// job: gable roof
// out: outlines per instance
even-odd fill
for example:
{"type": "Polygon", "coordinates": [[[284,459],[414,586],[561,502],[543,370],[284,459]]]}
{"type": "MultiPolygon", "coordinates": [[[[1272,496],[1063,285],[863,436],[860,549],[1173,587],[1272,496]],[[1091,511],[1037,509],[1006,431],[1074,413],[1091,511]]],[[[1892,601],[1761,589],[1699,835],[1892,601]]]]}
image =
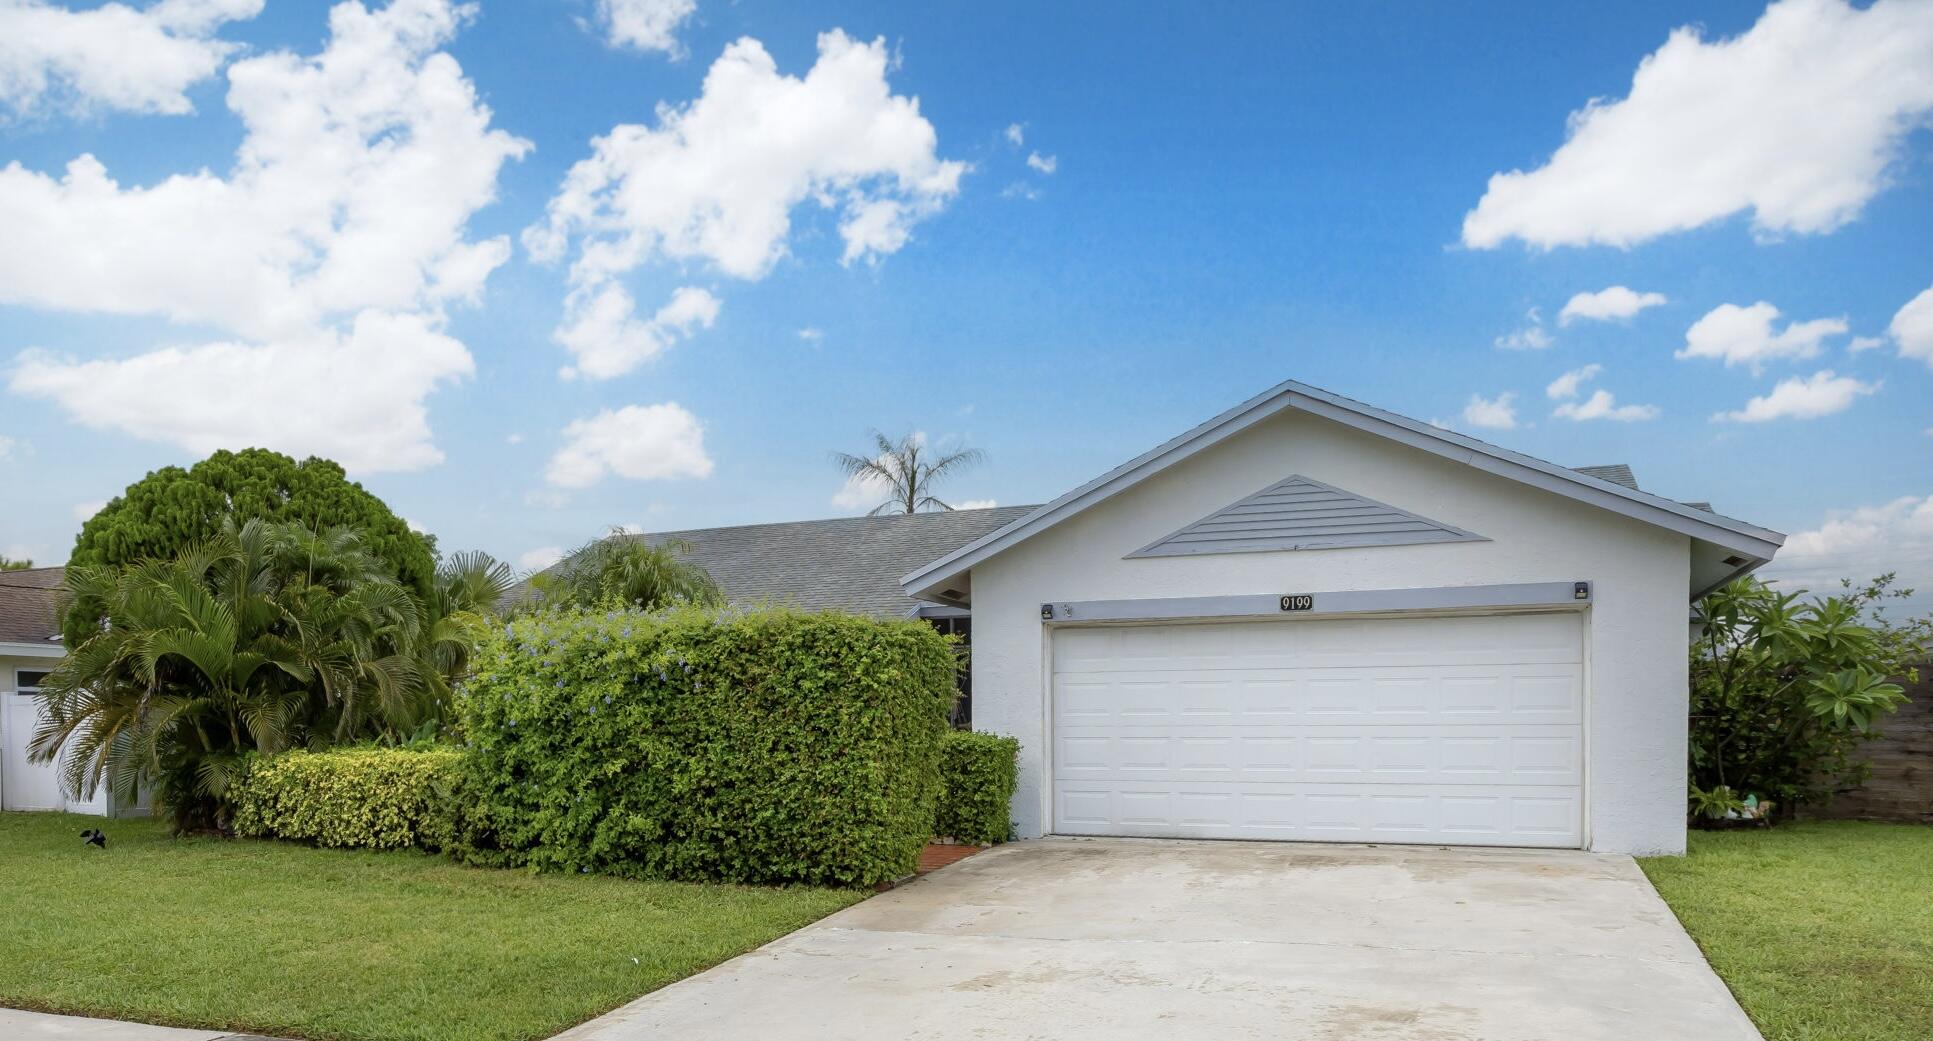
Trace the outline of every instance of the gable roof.
{"type": "Polygon", "coordinates": [[[1285,478],[1259,492],[1232,503],[1128,556],[1132,557],[1189,555],[1207,553],[1280,551],[1482,540],[1482,536],[1426,518],[1298,474],[1285,478]]]}
{"type": "MultiPolygon", "coordinates": [[[[1034,505],[786,522],[613,536],[656,544],[678,540],[690,548],[685,558],[703,568],[721,588],[729,602],[742,605],[787,605],[809,610],[838,610],[878,617],[905,617],[925,605],[901,591],[896,575],[952,551],[1034,511],[1034,505]]],[[[508,598],[513,602],[531,594],[522,586],[508,598]]]]}
{"type": "Polygon", "coordinates": [[[909,596],[934,599],[975,565],[1146,480],[1153,475],[1288,409],[1303,411],[1518,482],[1683,534],[1708,547],[1710,562],[1694,569],[1694,598],[1769,561],[1785,538],[1778,532],[1641,491],[1632,486],[1541,460],[1291,380],[1280,384],[1171,439],[992,532],[905,575],[900,584],[909,596]]]}
{"type": "Polygon", "coordinates": [[[0,643],[16,643],[58,647],[57,590],[65,570],[59,566],[0,572],[0,643]]]}

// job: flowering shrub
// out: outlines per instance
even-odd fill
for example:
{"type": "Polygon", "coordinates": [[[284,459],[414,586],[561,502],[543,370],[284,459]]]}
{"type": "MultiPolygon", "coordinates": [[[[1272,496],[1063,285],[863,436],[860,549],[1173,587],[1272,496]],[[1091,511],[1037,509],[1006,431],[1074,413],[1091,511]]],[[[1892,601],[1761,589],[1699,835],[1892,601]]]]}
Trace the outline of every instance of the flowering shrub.
{"type": "Polygon", "coordinates": [[[954,657],[944,638],[925,624],[783,610],[717,611],[685,606],[661,612],[557,610],[515,620],[484,643],[458,703],[469,754],[465,789],[454,804],[452,854],[467,862],[669,879],[868,885],[909,874],[932,831],[939,786],[939,752],[953,691],[954,657]]]}

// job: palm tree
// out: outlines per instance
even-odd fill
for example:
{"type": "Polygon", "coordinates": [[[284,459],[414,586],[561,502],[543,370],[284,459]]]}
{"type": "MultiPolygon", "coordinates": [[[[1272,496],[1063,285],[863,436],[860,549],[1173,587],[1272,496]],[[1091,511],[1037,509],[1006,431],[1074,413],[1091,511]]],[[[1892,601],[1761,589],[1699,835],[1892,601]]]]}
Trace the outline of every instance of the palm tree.
{"type": "Polygon", "coordinates": [[[833,453],[833,459],[849,479],[890,490],[890,497],[871,509],[868,515],[899,513],[911,514],[923,510],[950,510],[954,508],[931,493],[933,485],[956,471],[965,469],[982,461],[980,450],[967,448],[929,457],[924,436],[916,432],[903,437],[895,444],[876,429],[871,434],[876,452],[871,458],[845,453],[833,453]]]}
{"type": "Polygon", "coordinates": [[[531,578],[544,606],[587,606],[608,605],[649,610],[679,602],[712,605],[723,601],[722,591],[703,568],[685,559],[692,547],[675,539],[651,543],[614,528],[609,536],[579,548],[550,569],[531,578]]]}
{"type": "Polygon", "coordinates": [[[91,796],[103,783],[123,799],[150,783],[181,829],[219,824],[222,799],[247,754],[410,733],[441,717],[449,686],[436,664],[431,614],[350,531],[339,528],[314,530],[253,520],[238,526],[230,519],[214,539],[165,560],[149,560],[125,569],[81,565],[67,570],[62,593],[68,602],[98,606],[99,621],[41,683],[46,717],[30,745],[34,760],[62,760],[68,788],[91,796]]]}

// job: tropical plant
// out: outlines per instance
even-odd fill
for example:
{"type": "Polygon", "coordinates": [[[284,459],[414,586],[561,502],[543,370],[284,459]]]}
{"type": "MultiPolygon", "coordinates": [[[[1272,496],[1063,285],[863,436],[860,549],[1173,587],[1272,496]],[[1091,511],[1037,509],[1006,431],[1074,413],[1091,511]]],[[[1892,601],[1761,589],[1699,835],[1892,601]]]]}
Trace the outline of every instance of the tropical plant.
{"type": "MultiPolygon", "coordinates": [[[[435,580],[436,563],[430,544],[378,498],[350,480],[336,462],[312,457],[299,461],[267,449],[253,448],[236,452],[218,451],[187,469],[171,466],[155,470],[131,486],[84,522],[69,560],[70,566],[125,566],[152,559],[168,559],[217,537],[229,517],[240,523],[253,519],[301,524],[317,531],[343,526],[357,533],[365,550],[384,562],[384,570],[418,597],[428,597],[435,580]]],[[[70,647],[90,633],[98,617],[97,605],[78,598],[62,624],[70,647]]]]}
{"type": "Polygon", "coordinates": [[[511,566],[482,551],[462,551],[441,560],[438,567],[435,583],[426,604],[430,614],[429,643],[437,681],[446,686],[468,672],[474,648],[485,633],[517,578],[511,566]]]}
{"type": "Polygon", "coordinates": [[[1810,597],[1805,590],[1782,592],[1753,577],[1737,580],[1710,594],[1696,606],[1694,621],[1700,635],[1691,645],[1690,770],[1695,812],[1730,806],[1725,799],[1768,798],[1787,810],[1799,803],[1824,799],[1837,787],[1858,782],[1866,768],[1856,752],[1877,721],[1905,700],[1897,677],[1917,678],[1913,664],[1926,651],[1926,620],[1895,624],[1884,620],[1882,602],[1911,593],[1892,589],[1892,574],[1836,596],[1810,597]]]}
{"type": "Polygon", "coordinates": [[[90,795],[104,784],[121,799],[131,797],[138,786],[151,786],[180,829],[220,826],[225,795],[248,754],[377,738],[398,742],[445,715],[450,677],[440,666],[435,611],[391,576],[389,563],[370,551],[359,534],[345,527],[323,529],[230,518],[207,541],[168,557],[119,568],[92,564],[68,567],[62,592],[68,602],[98,605],[97,622],[41,683],[46,718],[30,746],[37,761],[62,760],[69,789],[90,795]]]}
{"type": "Polygon", "coordinates": [[[979,450],[965,448],[938,454],[929,452],[924,435],[916,432],[905,436],[895,443],[876,430],[872,432],[875,454],[870,457],[834,452],[833,459],[850,480],[861,486],[876,487],[889,496],[871,509],[869,515],[954,509],[933,493],[933,486],[952,474],[981,462],[984,457],[979,450]]]}
{"type": "Polygon", "coordinates": [[[30,569],[34,566],[31,559],[16,559],[0,554],[0,572],[30,569]]]}
{"type": "Polygon", "coordinates": [[[543,607],[620,607],[650,610],[678,603],[714,605],[723,601],[721,590],[703,568],[686,559],[690,545],[674,539],[653,543],[614,528],[608,537],[584,545],[545,572],[531,577],[543,607]]]}

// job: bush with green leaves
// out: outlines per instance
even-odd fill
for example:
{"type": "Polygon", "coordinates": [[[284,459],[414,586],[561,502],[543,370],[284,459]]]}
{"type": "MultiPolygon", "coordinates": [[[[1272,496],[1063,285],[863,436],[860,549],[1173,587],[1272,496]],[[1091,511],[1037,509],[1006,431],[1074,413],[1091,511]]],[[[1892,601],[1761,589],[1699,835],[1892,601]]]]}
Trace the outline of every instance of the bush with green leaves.
{"type": "Polygon", "coordinates": [[[435,850],[447,843],[448,803],[464,772],[462,752],[448,748],[355,747],[323,752],[293,751],[271,756],[251,756],[233,795],[233,830],[240,836],[281,838],[332,847],[391,849],[415,847],[435,850]]]}
{"type": "Polygon", "coordinates": [[[939,759],[953,687],[954,657],[946,640],[925,623],[784,610],[710,610],[687,606],[652,613],[618,610],[549,610],[516,619],[481,647],[459,703],[471,770],[457,810],[452,853],[465,862],[662,879],[865,886],[909,874],[932,830],[939,789],[939,759]]]}
{"type": "MultiPolygon", "coordinates": [[[[300,461],[267,449],[251,448],[238,451],[219,450],[185,470],[174,465],[157,469],[130,486],[85,521],[68,558],[69,566],[126,567],[148,560],[168,559],[217,537],[226,521],[242,523],[252,519],[292,524],[318,531],[341,526],[354,532],[364,548],[383,563],[385,572],[417,596],[430,595],[437,564],[431,544],[376,496],[348,478],[339,464],[315,456],[300,461]]],[[[73,602],[62,624],[70,647],[89,636],[101,606],[82,599],[73,602]]]]}
{"type": "Polygon", "coordinates": [[[653,543],[615,528],[609,535],[578,548],[547,570],[531,577],[530,584],[536,596],[523,602],[525,610],[549,608],[617,608],[649,611],[681,604],[716,607],[725,601],[719,587],[703,568],[687,559],[691,546],[676,540],[653,543]]]}
{"type": "Polygon", "coordinates": [[[1699,636],[1692,641],[1690,665],[1690,776],[1696,816],[1723,817],[1728,801],[1751,795],[1776,801],[1778,812],[1788,814],[1799,804],[1824,800],[1837,787],[1859,782],[1867,765],[1857,755],[1859,743],[1905,698],[1896,678],[1915,678],[1914,665],[1926,651],[1928,628],[1925,619],[1896,624],[1886,620],[1883,603],[1911,593],[1892,589],[1891,575],[1835,596],[1809,597],[1804,590],[1784,593],[1753,577],[1735,581],[1705,597],[1695,608],[1699,636]]]}
{"type": "Polygon", "coordinates": [[[439,728],[448,713],[451,687],[467,667],[472,645],[492,630],[479,611],[507,586],[509,569],[478,554],[448,560],[425,599],[401,584],[355,530],[228,519],[211,538],[166,557],[123,567],[89,564],[68,566],[61,592],[67,603],[86,603],[94,622],[40,685],[44,719],[31,744],[36,760],[62,763],[67,789],[88,796],[104,783],[121,799],[131,799],[137,787],[151,789],[182,831],[222,826],[229,787],[248,755],[376,740],[390,741],[439,728]]]}
{"type": "Polygon", "coordinates": [[[942,790],[934,828],[935,835],[971,843],[998,843],[1011,838],[1010,808],[1017,782],[1019,743],[1015,738],[986,733],[955,730],[947,733],[941,748],[942,790]]]}

